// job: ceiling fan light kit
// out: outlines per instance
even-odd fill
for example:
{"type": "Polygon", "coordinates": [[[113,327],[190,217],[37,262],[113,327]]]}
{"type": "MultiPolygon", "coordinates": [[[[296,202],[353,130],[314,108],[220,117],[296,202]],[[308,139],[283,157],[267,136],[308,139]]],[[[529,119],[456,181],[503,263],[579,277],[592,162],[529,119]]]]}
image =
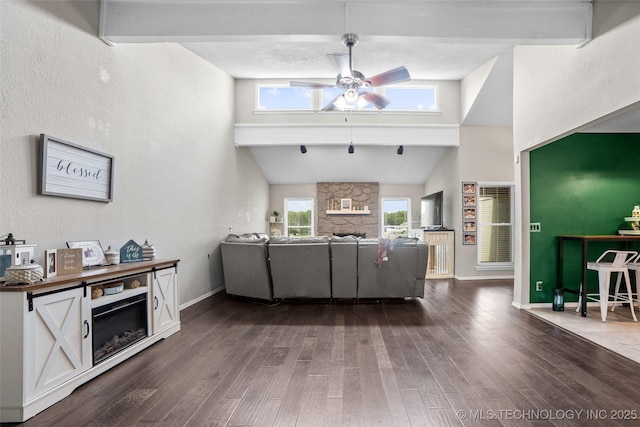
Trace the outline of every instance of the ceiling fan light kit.
{"type": "Polygon", "coordinates": [[[367,79],[363,73],[352,68],[352,47],[358,43],[359,39],[357,35],[352,33],[345,33],[342,38],[342,42],[349,50],[348,55],[337,53],[331,55],[339,70],[335,85],[295,81],[291,81],[290,86],[318,88],[327,88],[332,87],[344,89],[344,93],[339,95],[324,106],[321,111],[331,111],[335,109],[343,110],[347,108],[360,109],[365,108],[370,102],[379,110],[384,109],[390,102],[382,96],[365,89],[408,81],[411,79],[408,70],[403,66],[379,74],[367,79]]]}

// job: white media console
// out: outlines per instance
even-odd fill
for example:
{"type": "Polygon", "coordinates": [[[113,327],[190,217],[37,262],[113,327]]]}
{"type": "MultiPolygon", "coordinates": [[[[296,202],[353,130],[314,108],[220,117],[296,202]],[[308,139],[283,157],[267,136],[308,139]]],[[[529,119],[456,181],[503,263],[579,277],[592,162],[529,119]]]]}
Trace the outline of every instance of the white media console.
{"type": "Polygon", "coordinates": [[[0,406],[0,422],[20,422],[28,419],[72,393],[74,389],[153,344],[179,331],[180,325],[177,286],[177,268],[179,260],[155,260],[92,268],[77,274],[53,277],[32,285],[0,286],[0,406]],[[133,340],[106,344],[101,336],[113,336],[112,328],[128,322],[135,324],[134,328],[139,332],[133,340]],[[122,292],[92,298],[92,291],[99,287],[104,289],[121,284],[126,285],[122,292]],[[106,346],[111,353],[103,355],[106,346]]]}

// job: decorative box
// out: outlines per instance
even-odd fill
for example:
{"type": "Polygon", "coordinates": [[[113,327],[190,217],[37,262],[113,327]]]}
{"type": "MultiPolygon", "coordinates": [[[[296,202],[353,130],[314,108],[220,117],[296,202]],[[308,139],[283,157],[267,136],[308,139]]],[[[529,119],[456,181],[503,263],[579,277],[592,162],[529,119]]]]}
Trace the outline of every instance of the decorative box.
{"type": "Polygon", "coordinates": [[[18,284],[32,284],[43,279],[44,272],[42,267],[37,264],[33,263],[28,265],[12,266],[5,270],[5,279],[7,285],[18,284]]]}
{"type": "Polygon", "coordinates": [[[116,283],[112,283],[104,285],[104,295],[111,295],[123,292],[124,288],[124,282],[120,282],[116,283]]]}

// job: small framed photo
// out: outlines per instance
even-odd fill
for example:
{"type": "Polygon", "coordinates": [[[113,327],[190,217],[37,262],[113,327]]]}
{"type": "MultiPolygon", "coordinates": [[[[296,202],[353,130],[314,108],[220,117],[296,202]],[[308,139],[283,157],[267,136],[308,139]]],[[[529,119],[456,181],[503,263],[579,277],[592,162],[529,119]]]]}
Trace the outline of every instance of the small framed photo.
{"type": "Polygon", "coordinates": [[[51,249],[49,250],[45,250],[45,265],[44,272],[46,278],[50,278],[57,275],[57,249],[51,249]]]}
{"type": "Polygon", "coordinates": [[[465,194],[476,194],[476,183],[474,182],[463,182],[462,185],[462,193],[465,194]]]}
{"type": "Polygon", "coordinates": [[[82,266],[84,267],[102,265],[106,264],[106,259],[104,252],[100,243],[97,239],[93,241],[83,241],[67,242],[67,246],[71,249],[78,248],[82,249],[82,266]]]}
{"type": "Polygon", "coordinates": [[[475,219],[476,217],[476,208],[474,207],[466,207],[464,208],[463,209],[463,219],[475,219]]]}
{"type": "Polygon", "coordinates": [[[476,245],[476,233],[470,233],[466,232],[464,233],[463,234],[463,244],[466,245],[476,245]]]}
{"type": "Polygon", "coordinates": [[[476,221],[474,220],[464,220],[463,223],[463,232],[475,232],[477,231],[476,226],[476,221]]]}
{"type": "Polygon", "coordinates": [[[476,195],[463,195],[463,201],[462,199],[463,206],[476,206],[476,195]]]}
{"type": "Polygon", "coordinates": [[[350,211],[352,207],[352,199],[348,198],[342,198],[341,201],[341,210],[346,211],[344,210],[348,210],[350,211]]]}

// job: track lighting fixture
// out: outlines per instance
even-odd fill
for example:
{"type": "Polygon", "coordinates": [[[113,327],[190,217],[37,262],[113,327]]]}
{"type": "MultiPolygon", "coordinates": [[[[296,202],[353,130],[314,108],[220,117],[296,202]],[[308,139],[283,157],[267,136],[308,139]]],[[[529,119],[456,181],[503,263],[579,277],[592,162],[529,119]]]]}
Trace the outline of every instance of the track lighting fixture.
{"type": "Polygon", "coordinates": [[[352,143],[351,142],[348,148],[348,152],[349,154],[353,154],[354,152],[354,147],[352,143]]]}
{"type": "Polygon", "coordinates": [[[403,153],[403,147],[404,146],[400,145],[397,150],[397,154],[400,155],[404,154],[403,153]]]}
{"type": "Polygon", "coordinates": [[[305,145],[300,145],[300,152],[303,154],[307,152],[307,149],[305,145]]]}

